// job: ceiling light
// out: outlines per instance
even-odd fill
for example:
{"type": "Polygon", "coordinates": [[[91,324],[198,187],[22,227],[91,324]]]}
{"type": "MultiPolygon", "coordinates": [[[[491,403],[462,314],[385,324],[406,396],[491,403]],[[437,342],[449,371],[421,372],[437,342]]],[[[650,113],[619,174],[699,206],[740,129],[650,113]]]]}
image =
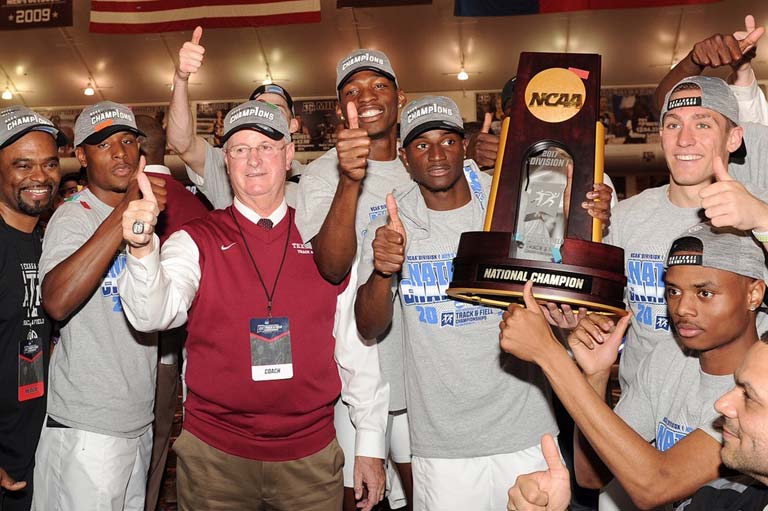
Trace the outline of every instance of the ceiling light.
{"type": "Polygon", "coordinates": [[[1,97],[2,97],[3,100],[9,100],[13,99],[13,96],[11,91],[9,90],[11,89],[6,88],[2,93],[1,97]]]}
{"type": "Polygon", "coordinates": [[[463,67],[462,67],[460,71],[457,75],[457,79],[461,81],[465,81],[468,80],[469,76],[467,72],[465,71],[463,67]]]}
{"type": "Polygon", "coordinates": [[[273,83],[271,76],[269,73],[267,73],[265,78],[262,82],[263,85],[269,85],[273,83]]]}
{"type": "Polygon", "coordinates": [[[86,96],[93,96],[95,93],[95,91],[90,82],[89,82],[87,86],[83,91],[83,94],[86,96]]]}

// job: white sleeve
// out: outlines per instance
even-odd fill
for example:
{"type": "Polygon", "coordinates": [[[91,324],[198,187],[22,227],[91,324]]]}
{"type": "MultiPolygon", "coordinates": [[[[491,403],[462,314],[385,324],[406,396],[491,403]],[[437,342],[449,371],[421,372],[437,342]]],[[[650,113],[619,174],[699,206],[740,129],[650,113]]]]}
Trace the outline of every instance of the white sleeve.
{"type": "Polygon", "coordinates": [[[158,236],[153,236],[151,253],[139,260],[128,252],[126,259],[126,267],[118,279],[118,286],[124,311],[129,321],[137,330],[147,332],[165,330],[183,325],[187,320],[187,312],[198,290],[201,275],[198,247],[186,231],[180,230],[171,235],[166,241],[160,252],[158,236]]]}
{"type": "Polygon", "coordinates": [[[389,384],[383,381],[380,369],[377,343],[367,343],[358,334],[355,321],[354,304],[357,288],[355,280],[357,261],[350,272],[350,281],[344,291],[338,296],[334,330],[335,340],[335,358],[338,366],[342,384],[342,400],[348,405],[351,419],[356,428],[355,455],[385,459],[385,436],[388,416],[389,400],[389,384]]]}
{"type": "Polygon", "coordinates": [[[765,125],[768,125],[768,103],[763,93],[760,89],[754,76],[754,71],[752,71],[753,75],[753,80],[751,84],[747,86],[740,86],[730,85],[731,89],[734,93],[737,99],[739,107],[739,124],[746,122],[752,122],[765,125]]]}

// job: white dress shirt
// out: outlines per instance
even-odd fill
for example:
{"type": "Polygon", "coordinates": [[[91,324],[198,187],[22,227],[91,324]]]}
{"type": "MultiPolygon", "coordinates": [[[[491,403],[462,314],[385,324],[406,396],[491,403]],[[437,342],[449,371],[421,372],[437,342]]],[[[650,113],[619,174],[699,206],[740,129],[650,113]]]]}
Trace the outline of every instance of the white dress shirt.
{"type": "MultiPolygon", "coordinates": [[[[117,280],[123,308],[130,323],[139,331],[151,331],[164,330],[182,325],[187,322],[187,312],[198,290],[200,282],[199,249],[188,233],[182,229],[172,234],[159,251],[159,238],[155,234],[151,243],[152,251],[140,260],[127,252],[126,269],[117,280]]],[[[357,287],[356,282],[349,282],[345,290],[338,296],[334,328],[335,343],[334,356],[341,376],[343,401],[349,405],[351,418],[356,427],[356,455],[385,459],[384,439],[387,421],[389,398],[389,385],[381,379],[377,344],[369,345],[359,337],[355,326],[354,303],[357,287]]],[[[256,223],[262,217],[235,198],[234,207],[250,221],[256,223]]],[[[284,218],[287,212],[287,205],[284,199],[280,206],[268,217],[275,225],[284,218]]],[[[351,275],[357,274],[354,267],[351,275]]]]}

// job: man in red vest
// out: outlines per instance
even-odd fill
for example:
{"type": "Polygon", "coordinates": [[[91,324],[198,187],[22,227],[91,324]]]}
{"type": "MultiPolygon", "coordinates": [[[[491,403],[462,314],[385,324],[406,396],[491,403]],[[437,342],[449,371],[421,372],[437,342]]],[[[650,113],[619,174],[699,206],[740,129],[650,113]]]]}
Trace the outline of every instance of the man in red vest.
{"type": "Polygon", "coordinates": [[[350,312],[354,290],[347,290],[347,281],[333,285],[324,279],[315,265],[311,246],[302,242],[294,221],[294,210],[285,204],[284,181],[294,152],[286,117],[276,106],[252,100],[231,110],[226,116],[223,138],[227,167],[235,197],[233,205],[190,223],[169,238],[159,253],[159,243],[154,234],[158,211],[144,177],[140,176],[144,198],[133,202],[123,217],[123,234],[130,247],[126,270],[121,280],[121,295],[128,318],[138,330],[164,330],[187,322],[187,396],[184,430],[174,446],[178,459],[178,494],[180,509],[232,509],[324,510],[341,508],[343,454],[336,441],[333,420],[334,403],[342,391],[357,429],[355,462],[369,493],[362,506],[369,511],[384,495],[383,444],[388,402],[388,389],[381,381],[376,346],[364,346],[353,332],[334,332],[337,317],[350,312]]]}

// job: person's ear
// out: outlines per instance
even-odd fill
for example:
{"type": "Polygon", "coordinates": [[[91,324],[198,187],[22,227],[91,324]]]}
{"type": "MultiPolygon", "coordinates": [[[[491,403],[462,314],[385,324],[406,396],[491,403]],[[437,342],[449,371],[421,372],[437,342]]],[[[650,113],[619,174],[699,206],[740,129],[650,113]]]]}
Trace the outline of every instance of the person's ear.
{"type": "Polygon", "coordinates": [[[739,126],[735,126],[737,127],[732,128],[728,134],[728,137],[726,146],[729,153],[735,152],[741,146],[743,139],[743,129],[739,126]]]}
{"type": "Polygon", "coordinates": [[[75,156],[77,159],[81,167],[87,167],[87,158],[84,150],[82,146],[77,146],[75,149],[75,156]]]}
{"type": "Polygon", "coordinates": [[[292,160],[294,159],[295,151],[295,145],[291,142],[287,144],[286,149],[286,172],[290,171],[292,160]]]}
{"type": "Polygon", "coordinates": [[[766,284],[764,280],[760,279],[756,279],[749,285],[749,309],[752,311],[757,310],[763,302],[764,297],[766,289],[766,284]]]}

